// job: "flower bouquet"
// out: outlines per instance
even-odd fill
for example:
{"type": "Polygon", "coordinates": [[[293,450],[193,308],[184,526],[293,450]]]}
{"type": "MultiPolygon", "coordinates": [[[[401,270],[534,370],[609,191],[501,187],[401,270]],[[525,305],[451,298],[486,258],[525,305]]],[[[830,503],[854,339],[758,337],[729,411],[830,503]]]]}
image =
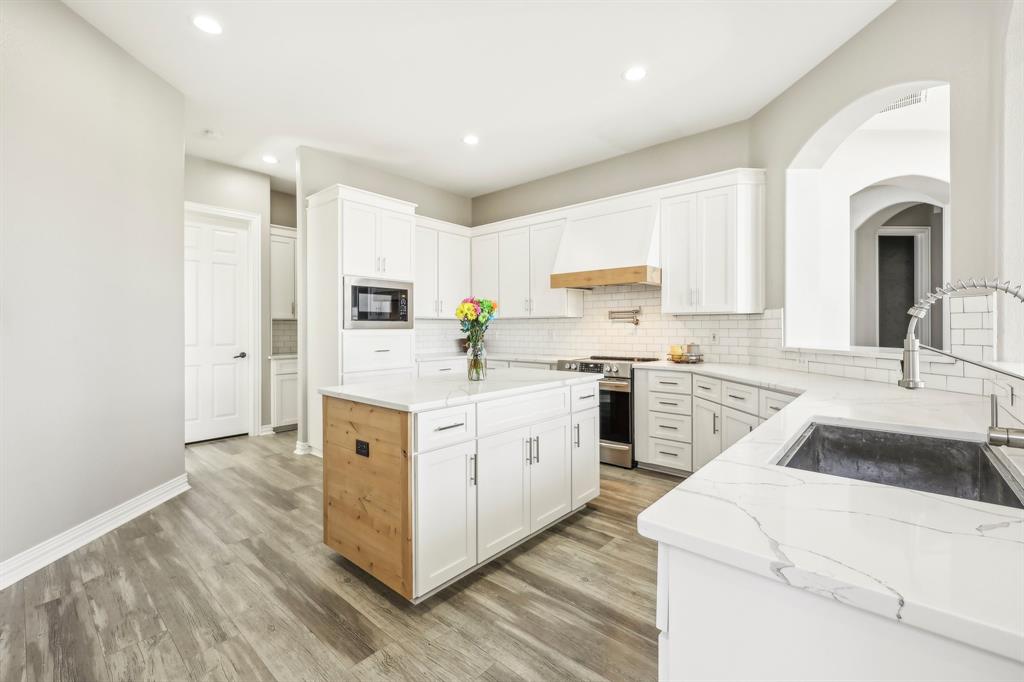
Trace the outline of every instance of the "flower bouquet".
{"type": "Polygon", "coordinates": [[[484,336],[490,323],[497,314],[498,306],[497,302],[492,300],[470,297],[463,300],[456,309],[455,314],[461,325],[461,331],[467,336],[467,372],[469,381],[483,381],[486,377],[486,352],[484,348],[484,336]]]}

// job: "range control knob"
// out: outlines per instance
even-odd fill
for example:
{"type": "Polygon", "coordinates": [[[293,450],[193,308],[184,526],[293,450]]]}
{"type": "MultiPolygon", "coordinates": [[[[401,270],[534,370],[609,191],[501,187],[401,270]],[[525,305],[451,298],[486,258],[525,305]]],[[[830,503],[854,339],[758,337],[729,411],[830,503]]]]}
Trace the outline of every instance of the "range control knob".
{"type": "Polygon", "coordinates": [[[609,374],[612,370],[612,365],[608,364],[604,364],[603,369],[604,372],[609,372],[609,374]]]}
{"type": "Polygon", "coordinates": [[[609,372],[616,375],[619,371],[619,367],[615,365],[611,365],[610,368],[609,372]]]}
{"type": "Polygon", "coordinates": [[[579,367],[578,363],[574,362],[573,362],[569,364],[570,371],[571,370],[577,370],[580,368],[579,367]]]}

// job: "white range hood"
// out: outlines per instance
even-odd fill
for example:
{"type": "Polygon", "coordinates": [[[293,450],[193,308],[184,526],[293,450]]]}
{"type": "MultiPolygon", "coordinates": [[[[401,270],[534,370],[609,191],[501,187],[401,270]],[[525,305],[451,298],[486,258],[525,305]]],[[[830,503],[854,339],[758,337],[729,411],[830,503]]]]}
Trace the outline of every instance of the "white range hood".
{"type": "Polygon", "coordinates": [[[658,218],[658,204],[648,199],[639,201],[633,197],[623,201],[602,202],[600,207],[590,206],[590,212],[568,216],[556,257],[550,281],[552,288],[578,288],[585,289],[607,285],[638,284],[660,286],[661,282],[658,218]]]}

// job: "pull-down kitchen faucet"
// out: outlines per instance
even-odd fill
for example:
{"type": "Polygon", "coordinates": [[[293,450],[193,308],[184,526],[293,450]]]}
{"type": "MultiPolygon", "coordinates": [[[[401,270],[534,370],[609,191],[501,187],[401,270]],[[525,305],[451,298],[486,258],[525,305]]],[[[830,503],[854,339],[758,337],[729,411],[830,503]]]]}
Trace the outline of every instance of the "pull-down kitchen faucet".
{"type": "MultiPolygon", "coordinates": [[[[902,387],[909,389],[923,388],[924,384],[920,376],[920,349],[924,349],[998,373],[1024,381],[1024,376],[1010,371],[988,365],[982,362],[961,357],[933,347],[921,344],[916,336],[916,328],[919,320],[925,317],[934,303],[950,293],[977,290],[990,290],[1001,291],[1019,300],[1024,303],[1024,284],[1014,284],[1009,281],[1001,282],[994,278],[980,281],[973,279],[967,282],[961,279],[955,283],[949,282],[929,293],[908,310],[908,314],[911,318],[904,344],[902,367],[903,376],[898,383],[902,387]]],[[[1024,429],[1014,428],[1001,428],[998,424],[998,397],[992,393],[992,422],[987,436],[991,445],[1024,448],[1024,429]]]]}

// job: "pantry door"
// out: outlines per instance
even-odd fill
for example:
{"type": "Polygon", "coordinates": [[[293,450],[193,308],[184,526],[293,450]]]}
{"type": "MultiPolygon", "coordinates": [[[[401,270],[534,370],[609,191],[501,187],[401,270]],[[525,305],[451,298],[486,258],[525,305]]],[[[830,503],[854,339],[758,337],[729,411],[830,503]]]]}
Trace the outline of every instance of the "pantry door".
{"type": "Polygon", "coordinates": [[[184,233],[184,269],[185,443],[251,433],[253,409],[252,366],[258,363],[258,348],[251,347],[253,323],[249,261],[251,221],[213,213],[190,207],[186,209],[184,233]]]}

